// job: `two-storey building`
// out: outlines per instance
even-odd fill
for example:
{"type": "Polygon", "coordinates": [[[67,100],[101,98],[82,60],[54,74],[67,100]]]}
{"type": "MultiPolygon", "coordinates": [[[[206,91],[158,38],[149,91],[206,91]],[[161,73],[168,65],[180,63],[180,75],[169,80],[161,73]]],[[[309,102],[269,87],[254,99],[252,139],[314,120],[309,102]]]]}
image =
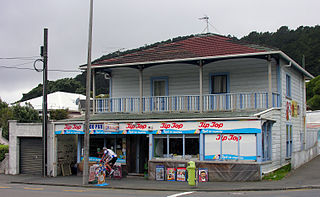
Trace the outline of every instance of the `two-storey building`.
{"type": "MultiPolygon", "coordinates": [[[[178,38],[133,50],[106,55],[94,61],[92,67],[94,83],[96,73],[104,73],[109,80],[109,98],[93,99],[94,108],[90,128],[90,153],[93,161],[99,154],[99,149],[105,146],[114,149],[124,170],[130,173],[142,173],[145,169],[145,164],[148,164],[149,179],[154,179],[156,166],[173,167],[181,167],[191,160],[195,161],[197,167],[209,169],[209,181],[222,180],[226,181],[247,180],[260,180],[262,173],[269,172],[290,162],[292,152],[300,150],[304,146],[306,104],[305,87],[305,80],[314,77],[284,53],[274,49],[243,43],[227,37],[213,34],[198,35],[178,38]]],[[[80,163],[83,151],[83,118],[54,123],[55,139],[53,147],[59,147],[59,142],[69,138],[76,140],[77,162],[80,163]]],[[[58,159],[59,151],[53,155],[53,164],[58,159]]],[[[80,69],[87,69],[84,64],[80,69]]],[[[95,97],[95,90],[93,84],[93,93],[95,97]]]]}

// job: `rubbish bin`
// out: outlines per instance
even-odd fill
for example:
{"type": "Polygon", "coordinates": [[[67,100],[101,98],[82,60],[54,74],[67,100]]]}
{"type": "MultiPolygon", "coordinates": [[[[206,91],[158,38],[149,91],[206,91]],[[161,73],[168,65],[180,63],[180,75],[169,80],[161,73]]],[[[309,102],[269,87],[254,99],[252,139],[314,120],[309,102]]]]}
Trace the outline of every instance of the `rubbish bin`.
{"type": "Polygon", "coordinates": [[[195,186],[196,184],[196,172],[195,174],[196,169],[195,162],[193,161],[191,161],[189,162],[188,163],[187,169],[188,173],[188,178],[187,180],[189,185],[191,186],[195,186]]]}

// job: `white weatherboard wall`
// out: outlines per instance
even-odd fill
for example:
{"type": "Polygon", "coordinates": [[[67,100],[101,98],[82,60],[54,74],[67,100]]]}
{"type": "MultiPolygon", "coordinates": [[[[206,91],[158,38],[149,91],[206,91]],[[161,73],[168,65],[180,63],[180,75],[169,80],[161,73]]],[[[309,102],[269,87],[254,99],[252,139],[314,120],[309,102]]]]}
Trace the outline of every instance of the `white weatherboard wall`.
{"type": "Polygon", "coordinates": [[[282,104],[280,112],[278,113],[273,112],[266,115],[265,116],[276,120],[272,128],[272,162],[267,162],[262,165],[262,172],[267,173],[276,169],[291,162],[295,162],[290,158],[286,158],[286,124],[291,124],[292,126],[293,137],[292,138],[292,155],[296,155],[295,152],[301,151],[304,146],[303,141],[303,137],[305,129],[304,119],[305,113],[304,83],[304,79],[301,73],[297,71],[294,67],[287,67],[287,62],[280,61],[281,87],[281,98],[282,104]],[[290,117],[290,121],[286,119],[286,112],[287,102],[291,103],[292,101],[296,101],[300,108],[299,113],[297,117],[290,117]],[[286,74],[289,74],[291,78],[291,91],[292,97],[287,99],[286,95],[286,74]]]}
{"type": "MultiPolygon", "coordinates": [[[[256,59],[251,59],[242,59],[226,60],[215,62],[203,66],[203,94],[210,94],[210,75],[220,73],[229,73],[230,81],[230,93],[241,92],[268,92],[268,63],[266,60],[256,59]]],[[[169,88],[169,95],[199,95],[199,66],[188,64],[170,64],[166,65],[160,65],[152,66],[143,70],[143,96],[151,96],[151,78],[166,77],[168,80],[169,88]]],[[[138,69],[128,68],[112,68],[112,97],[118,98],[119,97],[139,97],[139,73],[138,69]]],[[[273,92],[277,92],[277,74],[275,62],[272,62],[272,68],[273,92]]]]}
{"type": "MultiPolygon", "coordinates": [[[[42,124],[40,123],[19,123],[18,124],[16,120],[10,120],[9,123],[9,174],[10,174],[14,175],[19,174],[19,164],[20,158],[19,160],[20,152],[20,142],[19,138],[24,137],[42,137],[42,124]]],[[[48,175],[52,175],[53,169],[53,161],[52,157],[54,150],[53,148],[52,150],[53,136],[53,128],[51,123],[49,123],[48,126],[47,151],[48,149],[47,156],[47,160],[48,164],[47,173],[48,175]]]]}

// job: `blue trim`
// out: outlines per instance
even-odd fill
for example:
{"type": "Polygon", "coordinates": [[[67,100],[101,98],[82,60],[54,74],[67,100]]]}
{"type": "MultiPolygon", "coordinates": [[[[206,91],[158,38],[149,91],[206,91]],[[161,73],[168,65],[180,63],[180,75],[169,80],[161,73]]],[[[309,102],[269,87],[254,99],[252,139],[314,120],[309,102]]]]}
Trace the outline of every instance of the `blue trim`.
{"type": "Polygon", "coordinates": [[[233,129],[227,130],[211,129],[203,129],[202,128],[201,133],[208,134],[221,134],[219,133],[228,134],[240,134],[257,133],[261,133],[261,129],[255,128],[243,128],[239,129],[233,129]]]}
{"type": "MultiPolygon", "coordinates": [[[[238,160],[240,160],[240,140],[238,140],[238,160]]],[[[237,138],[240,139],[240,135],[238,133],[237,138]]]]}
{"type": "Polygon", "coordinates": [[[279,94],[279,101],[278,105],[279,103],[278,107],[281,107],[282,105],[282,92],[281,83],[282,85],[281,80],[282,82],[281,69],[280,64],[278,64],[277,67],[277,90],[279,94]]]}
{"type": "Polygon", "coordinates": [[[81,162],[80,157],[81,159],[81,135],[78,135],[78,139],[77,152],[77,163],[80,163],[81,162]]]}
{"type": "Polygon", "coordinates": [[[221,159],[220,155],[221,156],[223,152],[222,140],[222,137],[220,137],[220,153],[219,160],[221,160],[221,159]]]}
{"type": "Polygon", "coordinates": [[[257,162],[261,162],[262,160],[262,133],[257,133],[256,136],[256,140],[257,146],[256,144],[257,156],[256,154],[257,158],[257,162]]]}
{"type": "Polygon", "coordinates": [[[185,138],[186,140],[185,135],[184,133],[182,137],[183,137],[182,141],[183,139],[183,158],[185,158],[185,138]]]}
{"type": "Polygon", "coordinates": [[[257,160],[257,157],[255,156],[241,156],[229,154],[222,154],[216,157],[220,159],[214,159],[216,155],[206,155],[204,159],[207,160],[239,160],[237,159],[242,160],[257,160]]]}
{"type": "Polygon", "coordinates": [[[109,98],[112,98],[112,78],[110,78],[109,81],[109,98]]]}
{"type": "Polygon", "coordinates": [[[292,96],[292,89],[291,82],[292,84],[291,78],[292,77],[288,74],[286,74],[286,96],[289,98],[293,97],[292,96]]]}
{"type": "Polygon", "coordinates": [[[153,93],[153,82],[156,81],[165,81],[165,87],[166,85],[165,90],[165,96],[168,96],[169,94],[168,80],[168,76],[163,76],[161,77],[151,77],[150,81],[151,85],[150,83],[150,89],[151,95],[149,96],[154,96],[153,93]]]}
{"type": "Polygon", "coordinates": [[[169,148],[170,150],[170,142],[169,138],[170,140],[169,135],[167,135],[167,155],[171,154],[170,153],[169,148]]]}
{"type": "Polygon", "coordinates": [[[199,140],[199,149],[200,159],[199,157],[200,161],[203,161],[204,159],[204,134],[201,133],[199,137],[200,137],[199,140]]]}
{"type": "Polygon", "coordinates": [[[149,134],[149,159],[150,161],[153,157],[154,156],[154,152],[153,148],[154,142],[153,135],[151,134],[149,134]]]}
{"type": "Polygon", "coordinates": [[[210,73],[209,76],[209,94],[212,94],[212,76],[219,76],[226,75],[227,79],[226,89],[226,93],[229,93],[230,91],[230,73],[228,72],[218,72],[216,73],[210,73]]]}

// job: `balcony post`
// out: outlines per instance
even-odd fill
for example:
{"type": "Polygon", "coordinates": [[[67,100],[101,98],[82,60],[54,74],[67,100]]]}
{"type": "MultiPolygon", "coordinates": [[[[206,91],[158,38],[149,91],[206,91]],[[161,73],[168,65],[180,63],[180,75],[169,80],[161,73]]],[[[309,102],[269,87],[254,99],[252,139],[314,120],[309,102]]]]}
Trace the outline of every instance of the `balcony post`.
{"type": "Polygon", "coordinates": [[[96,94],[95,79],[95,69],[92,69],[92,84],[93,98],[92,109],[93,107],[92,111],[93,109],[92,113],[95,114],[96,112],[96,103],[95,105],[96,101],[96,94]]]}
{"type": "Polygon", "coordinates": [[[203,64],[201,60],[200,59],[199,66],[199,84],[200,92],[199,103],[200,113],[204,112],[203,111],[203,64]]]}
{"type": "Polygon", "coordinates": [[[273,106],[272,99],[272,71],[271,56],[269,55],[267,60],[268,62],[268,108],[271,108],[273,106]]]}
{"type": "Polygon", "coordinates": [[[143,68],[141,65],[139,68],[139,113],[142,113],[143,111],[143,102],[142,104],[143,98],[143,68]]]}

